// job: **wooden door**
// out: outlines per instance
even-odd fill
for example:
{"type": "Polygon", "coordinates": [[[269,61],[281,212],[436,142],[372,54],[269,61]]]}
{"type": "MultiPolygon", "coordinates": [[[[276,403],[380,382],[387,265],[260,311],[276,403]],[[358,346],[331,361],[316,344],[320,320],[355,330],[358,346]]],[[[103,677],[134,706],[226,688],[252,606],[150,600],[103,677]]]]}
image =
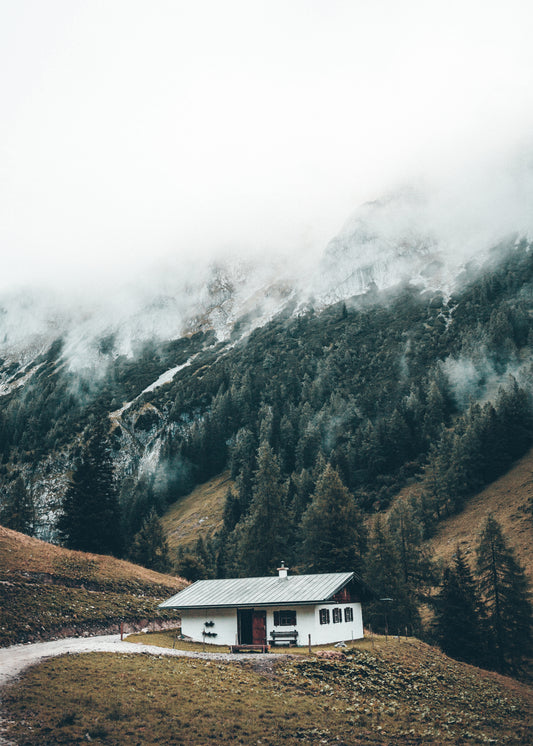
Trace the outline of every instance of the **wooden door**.
{"type": "Polygon", "coordinates": [[[254,610],[252,620],[252,629],[253,645],[266,645],[266,611],[258,611],[254,610]]]}
{"type": "Polygon", "coordinates": [[[253,629],[252,620],[253,612],[250,610],[238,610],[238,643],[242,645],[248,645],[253,644],[253,629]]]}

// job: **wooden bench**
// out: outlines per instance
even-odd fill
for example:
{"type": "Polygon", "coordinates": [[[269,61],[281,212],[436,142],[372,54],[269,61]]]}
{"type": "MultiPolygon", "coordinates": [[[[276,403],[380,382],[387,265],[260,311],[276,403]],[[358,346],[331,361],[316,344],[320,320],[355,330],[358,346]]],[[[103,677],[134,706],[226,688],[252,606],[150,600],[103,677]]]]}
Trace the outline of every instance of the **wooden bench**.
{"type": "Polygon", "coordinates": [[[270,632],[271,638],[271,642],[273,646],[278,642],[286,642],[290,645],[296,645],[298,636],[298,630],[289,630],[283,631],[279,630],[275,630],[270,632]]]}
{"type": "Polygon", "coordinates": [[[269,653],[269,644],[238,644],[230,646],[230,653],[250,652],[254,652],[269,653]]]}

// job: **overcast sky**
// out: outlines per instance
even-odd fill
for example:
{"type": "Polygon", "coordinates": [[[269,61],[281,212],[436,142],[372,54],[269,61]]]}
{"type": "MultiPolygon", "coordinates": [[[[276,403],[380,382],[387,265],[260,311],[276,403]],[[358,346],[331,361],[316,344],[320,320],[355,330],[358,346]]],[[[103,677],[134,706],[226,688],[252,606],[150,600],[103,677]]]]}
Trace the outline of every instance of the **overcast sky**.
{"type": "Polygon", "coordinates": [[[96,282],[99,276],[143,272],[148,264],[166,257],[197,259],[230,251],[255,254],[294,253],[321,249],[360,202],[374,198],[403,180],[434,172],[457,173],[472,159],[478,162],[518,143],[533,127],[533,3],[529,0],[151,0],[0,0],[0,249],[2,257],[0,288],[24,281],[96,282]]]}

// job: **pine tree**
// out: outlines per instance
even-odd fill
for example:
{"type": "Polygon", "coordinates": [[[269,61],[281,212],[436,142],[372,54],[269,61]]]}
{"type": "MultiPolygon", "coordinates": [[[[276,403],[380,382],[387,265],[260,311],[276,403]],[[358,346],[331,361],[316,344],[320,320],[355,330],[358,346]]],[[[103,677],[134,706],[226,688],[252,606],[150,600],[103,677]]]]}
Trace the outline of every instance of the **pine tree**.
{"type": "Polygon", "coordinates": [[[511,460],[521,457],[530,446],[533,438],[533,417],[531,397],[525,390],[519,387],[515,378],[511,377],[510,385],[505,389],[500,389],[496,408],[501,428],[501,438],[508,449],[511,460]]]}
{"type": "Polygon", "coordinates": [[[406,617],[406,625],[417,634],[420,630],[421,626],[417,603],[427,601],[429,596],[429,588],[432,584],[434,572],[432,562],[422,545],[423,535],[423,527],[417,518],[412,504],[404,499],[399,499],[389,513],[388,527],[398,555],[401,582],[400,586],[404,600],[404,610],[406,617]]]}
{"type": "Polygon", "coordinates": [[[501,525],[490,515],[483,528],[477,550],[477,570],[481,594],[486,608],[494,655],[494,667],[503,672],[516,670],[523,659],[532,652],[532,611],[526,577],[523,569],[515,558],[503,535],[501,525]]]}
{"type": "Polygon", "coordinates": [[[19,475],[7,492],[0,509],[0,523],[10,529],[31,535],[33,534],[35,521],[35,509],[33,500],[27,489],[21,476],[19,475]]]}
{"type": "Polygon", "coordinates": [[[155,511],[152,511],[144,521],[141,528],[134,537],[130,553],[130,560],[145,567],[163,573],[169,572],[171,566],[168,543],[165,536],[161,522],[155,511]]]}
{"type": "Polygon", "coordinates": [[[364,568],[364,578],[366,582],[379,597],[375,600],[371,601],[365,605],[365,620],[376,631],[385,631],[386,614],[390,630],[403,631],[407,626],[411,632],[418,631],[420,624],[419,616],[415,597],[404,580],[399,553],[388,527],[382,516],[378,514],[374,521],[368,542],[368,549],[365,557],[364,568]],[[393,600],[387,601],[380,600],[385,598],[393,600]]]}
{"type": "Polygon", "coordinates": [[[457,547],[452,566],[445,568],[441,589],[435,604],[435,632],[440,646],[445,653],[451,657],[471,663],[482,665],[486,662],[486,621],[482,605],[479,599],[471,571],[459,547],[457,547]]]}
{"type": "Polygon", "coordinates": [[[186,551],[178,555],[177,561],[175,567],[176,573],[180,576],[192,582],[196,582],[198,580],[209,578],[209,572],[200,558],[192,551],[186,551]]]}
{"type": "Polygon", "coordinates": [[[412,504],[403,498],[397,500],[389,515],[388,524],[391,535],[395,543],[399,557],[401,571],[405,583],[422,590],[430,585],[433,571],[431,561],[422,545],[423,537],[423,527],[417,518],[412,504]]]}
{"type": "Polygon", "coordinates": [[[363,555],[366,543],[366,532],[362,518],[353,497],[342,482],[337,472],[328,464],[318,479],[311,502],[304,515],[301,523],[302,545],[302,561],[307,570],[318,573],[323,572],[361,571],[363,555]]]}
{"type": "Polygon", "coordinates": [[[99,426],[87,443],[74,470],[63,501],[63,512],[57,523],[58,534],[62,543],[69,548],[84,551],[120,556],[122,550],[121,523],[118,499],[109,447],[103,426],[99,426]]]}
{"type": "Polygon", "coordinates": [[[257,462],[257,469],[254,476],[252,499],[248,515],[237,527],[240,536],[239,555],[240,564],[239,571],[241,575],[264,575],[272,571],[285,555],[287,549],[286,542],[287,529],[286,496],[286,487],[283,481],[278,459],[267,442],[263,442],[258,449],[257,462]]]}

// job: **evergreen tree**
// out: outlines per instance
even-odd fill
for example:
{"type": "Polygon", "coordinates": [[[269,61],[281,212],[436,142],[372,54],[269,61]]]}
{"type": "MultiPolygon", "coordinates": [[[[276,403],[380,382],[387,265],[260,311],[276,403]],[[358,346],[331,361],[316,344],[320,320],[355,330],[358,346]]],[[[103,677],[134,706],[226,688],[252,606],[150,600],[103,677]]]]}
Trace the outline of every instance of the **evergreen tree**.
{"type": "Polygon", "coordinates": [[[364,570],[364,579],[378,597],[365,605],[365,619],[374,631],[385,631],[385,623],[386,617],[391,630],[402,631],[407,627],[411,632],[419,630],[420,622],[415,597],[404,579],[398,550],[387,525],[379,513],[374,520],[368,543],[368,549],[365,557],[364,570]],[[393,601],[383,601],[384,597],[393,601]]]}
{"type": "Polygon", "coordinates": [[[144,521],[141,528],[134,537],[130,553],[130,560],[145,567],[163,573],[169,572],[171,568],[168,543],[165,536],[161,522],[155,511],[152,511],[144,521]]]}
{"type": "Polygon", "coordinates": [[[223,523],[221,528],[215,537],[215,574],[217,578],[221,578],[226,577],[232,564],[233,548],[231,545],[229,538],[237,525],[241,517],[241,511],[239,498],[233,492],[231,488],[228,488],[226,495],[223,517],[223,523]]]}
{"type": "Polygon", "coordinates": [[[240,501],[231,488],[230,486],[226,493],[223,516],[223,527],[228,534],[234,529],[241,517],[241,510],[240,501]]]}
{"type": "Polygon", "coordinates": [[[132,476],[123,480],[120,491],[119,500],[122,522],[122,533],[126,547],[132,542],[135,535],[141,528],[144,521],[154,509],[160,515],[164,509],[165,501],[155,493],[152,479],[148,480],[143,474],[136,482],[132,476]]]}
{"type": "Polygon", "coordinates": [[[446,404],[443,396],[436,381],[431,379],[427,396],[427,400],[423,422],[423,435],[429,443],[437,438],[446,420],[446,404]]]}
{"type": "Polygon", "coordinates": [[[506,542],[499,523],[490,515],[483,528],[477,550],[477,571],[481,593],[486,609],[494,654],[494,667],[501,671],[512,671],[518,668],[522,660],[530,654],[532,649],[532,611],[526,577],[523,569],[516,560],[513,552],[506,542]]]}
{"type": "Polygon", "coordinates": [[[287,525],[286,502],[286,488],[282,478],[279,462],[268,443],[263,442],[258,449],[257,468],[254,477],[252,499],[249,512],[245,519],[239,524],[240,532],[239,558],[240,562],[239,573],[243,575],[264,575],[272,571],[285,555],[287,549],[286,542],[287,525]]]}
{"type": "Polygon", "coordinates": [[[192,582],[208,578],[209,574],[208,570],[200,558],[192,551],[187,551],[187,550],[182,553],[178,554],[178,558],[175,566],[175,570],[178,575],[192,582]]]}
{"type": "Polygon", "coordinates": [[[471,663],[482,665],[486,662],[486,628],[484,611],[479,599],[471,571],[459,547],[457,547],[453,565],[445,568],[441,589],[435,604],[435,632],[440,646],[445,653],[451,657],[471,663]]]}
{"type": "Polygon", "coordinates": [[[19,475],[6,493],[5,498],[0,507],[0,523],[6,527],[19,532],[33,535],[35,520],[35,509],[33,500],[27,489],[21,476],[19,475]]]}
{"type": "Polygon", "coordinates": [[[101,424],[87,443],[74,470],[63,501],[63,512],[57,523],[58,534],[62,543],[69,548],[84,551],[120,556],[122,549],[121,524],[119,506],[108,442],[101,424]]]}
{"type": "Polygon", "coordinates": [[[389,514],[388,523],[389,529],[397,550],[402,574],[404,582],[414,588],[418,588],[421,592],[431,584],[433,570],[431,561],[422,545],[423,537],[423,526],[417,518],[414,508],[411,502],[401,498],[395,504],[389,514]]]}
{"type": "Polygon", "coordinates": [[[425,549],[422,545],[423,535],[423,526],[417,518],[413,505],[405,499],[398,499],[389,514],[388,527],[398,555],[401,582],[400,586],[404,601],[404,609],[406,617],[406,625],[415,633],[420,632],[421,626],[417,602],[426,602],[429,597],[429,590],[433,580],[434,572],[432,562],[425,549]]]}
{"type": "Polygon", "coordinates": [[[362,517],[351,494],[342,482],[337,472],[328,464],[318,479],[311,502],[304,515],[301,523],[302,545],[302,563],[308,571],[318,573],[323,572],[362,571],[362,558],[366,544],[366,532],[362,517]]]}
{"type": "Polygon", "coordinates": [[[513,460],[522,456],[531,445],[533,437],[533,417],[531,397],[525,390],[519,387],[516,380],[512,376],[509,386],[504,389],[500,389],[496,408],[501,426],[501,437],[509,451],[510,457],[513,460]]]}
{"type": "Polygon", "coordinates": [[[200,536],[195,543],[193,552],[205,566],[207,571],[207,577],[214,577],[215,561],[216,560],[211,541],[200,536]]]}

